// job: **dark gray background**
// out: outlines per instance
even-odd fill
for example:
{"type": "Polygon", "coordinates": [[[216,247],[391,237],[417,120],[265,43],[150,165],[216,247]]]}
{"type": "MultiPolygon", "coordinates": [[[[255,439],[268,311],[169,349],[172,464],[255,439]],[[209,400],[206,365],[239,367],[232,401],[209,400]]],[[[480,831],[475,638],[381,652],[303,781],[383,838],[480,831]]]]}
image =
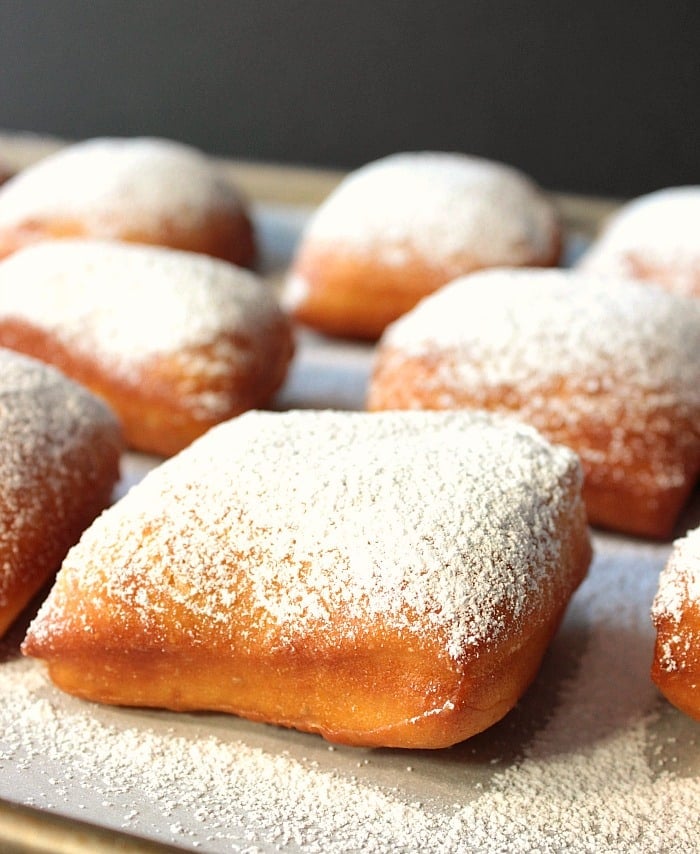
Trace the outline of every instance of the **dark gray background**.
{"type": "Polygon", "coordinates": [[[466,151],[510,162],[529,172],[550,188],[622,196],[680,183],[700,183],[700,0],[648,3],[631,0],[559,0],[404,2],[338,2],[334,0],[53,0],[0,0],[0,128],[46,132],[76,138],[104,134],[157,134],[187,141],[213,152],[247,158],[350,168],[392,151],[429,148],[466,151]]]}

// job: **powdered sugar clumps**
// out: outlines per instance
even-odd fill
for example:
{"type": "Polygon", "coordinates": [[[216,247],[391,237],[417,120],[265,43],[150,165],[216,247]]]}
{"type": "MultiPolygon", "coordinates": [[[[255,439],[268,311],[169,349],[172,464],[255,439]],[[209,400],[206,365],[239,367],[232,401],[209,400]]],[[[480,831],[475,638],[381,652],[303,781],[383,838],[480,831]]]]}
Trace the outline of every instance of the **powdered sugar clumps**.
{"type": "Polygon", "coordinates": [[[178,222],[196,224],[217,211],[238,211],[241,205],[240,197],[218,172],[212,161],[195,149],[168,140],[148,138],[123,139],[99,138],[69,146],[41,160],[12,179],[0,190],[0,229],[48,219],[87,220],[93,231],[104,237],[118,237],[123,230],[139,231],[167,225],[174,217],[178,222]]]}
{"type": "Polygon", "coordinates": [[[676,292],[686,294],[697,293],[700,286],[700,185],[664,189],[641,197],[623,206],[606,227],[602,235],[583,258],[580,264],[584,269],[653,279],[655,273],[676,292]]]}
{"type": "MultiPolygon", "coordinates": [[[[243,341],[253,340],[280,322],[281,312],[272,289],[251,273],[207,256],[157,247],[149,247],[99,241],[65,240],[35,245],[18,252],[0,264],[0,319],[16,319],[55,335],[60,342],[85,355],[104,359],[116,371],[128,374],[130,368],[155,355],[174,353],[186,348],[210,346],[217,348],[209,356],[208,372],[215,370],[217,361],[227,370],[236,335],[243,341]]],[[[245,361],[247,351],[243,345],[237,357],[245,361]]]]}
{"type": "Polygon", "coordinates": [[[554,208],[532,181],[513,168],[480,158],[448,153],[419,152],[398,154],[373,162],[351,174],[320,207],[307,227],[303,240],[310,245],[326,244],[375,254],[387,265],[401,265],[415,252],[429,264],[435,264],[458,273],[464,270],[465,258],[471,259],[473,268],[503,264],[525,264],[553,254],[557,231],[554,208]]]}
{"type": "Polygon", "coordinates": [[[151,474],[91,527],[65,561],[56,588],[31,629],[38,636],[52,633],[69,619],[77,630],[88,630],[81,600],[105,596],[114,620],[135,619],[157,634],[165,608],[170,622],[181,609],[229,644],[239,622],[249,620],[269,631],[271,644],[284,646],[329,624],[342,637],[350,637],[359,626],[378,618],[397,631],[443,637],[447,652],[456,659],[472,646],[497,639],[547,604],[561,602],[574,585],[567,572],[580,572],[561,557],[560,531],[582,525],[579,464],[571,451],[549,445],[533,430],[481,413],[382,413],[293,412],[284,414],[251,413],[221,426],[151,474]],[[236,612],[241,600],[251,601],[248,617],[236,612]],[[63,601],[56,590],[71,588],[71,601],[63,601]]]}
{"type": "Polygon", "coordinates": [[[439,353],[451,353],[440,379],[466,385],[513,385],[523,390],[540,386],[546,380],[557,378],[585,379],[596,383],[589,390],[592,395],[621,383],[700,407],[700,306],[693,302],[632,281],[563,270],[485,270],[459,279],[422,301],[415,309],[388,328],[381,347],[411,356],[432,357],[439,353]]]}

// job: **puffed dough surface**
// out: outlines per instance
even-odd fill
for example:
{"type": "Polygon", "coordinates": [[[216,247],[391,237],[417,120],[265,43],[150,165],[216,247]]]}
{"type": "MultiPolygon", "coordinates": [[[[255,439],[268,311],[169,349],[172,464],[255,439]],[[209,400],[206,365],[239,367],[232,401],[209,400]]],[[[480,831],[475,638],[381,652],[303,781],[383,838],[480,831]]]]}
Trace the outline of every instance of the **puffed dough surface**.
{"type": "Polygon", "coordinates": [[[64,563],[52,593],[28,633],[23,652],[47,661],[53,681],[69,693],[100,702],[184,710],[209,709],[317,733],[333,741],[357,745],[436,748],[456,743],[492,725],[512,707],[533,678],[572,593],[585,575],[591,553],[580,490],[579,462],[567,449],[551,446],[532,429],[480,413],[347,413],[311,412],[249,413],[220,426],[153,472],[86,532],[64,563]]]}
{"type": "Polygon", "coordinates": [[[163,246],[211,255],[241,266],[252,266],[256,256],[255,236],[245,201],[238,190],[220,174],[214,162],[194,148],[168,140],[153,138],[96,138],[65,147],[18,173],[0,190],[0,258],[37,242],[70,238],[106,239],[163,246]]]}
{"type": "Polygon", "coordinates": [[[663,538],[671,535],[675,521],[697,480],[700,465],[700,304],[648,285],[583,272],[530,270],[493,270],[462,277],[430,297],[389,327],[380,342],[368,395],[368,407],[373,410],[481,408],[515,416],[536,427],[552,441],[571,447],[581,458],[585,475],[584,496],[591,523],[632,534],[663,538]]]}
{"type": "Polygon", "coordinates": [[[305,230],[290,272],[284,299],[296,319],[327,334],[376,339],[391,322],[414,307],[419,300],[459,275],[494,266],[556,266],[561,250],[561,228],[553,205],[533,182],[517,170],[500,163],[456,153],[420,152],[398,154],[373,162],[350,174],[317,210],[305,230]]]}
{"type": "Polygon", "coordinates": [[[66,553],[95,516],[108,504],[113,487],[119,477],[120,433],[116,419],[98,399],[48,366],[0,348],[0,557],[0,635],[4,634],[12,622],[59,566],[66,553]]]}
{"type": "Polygon", "coordinates": [[[114,242],[65,240],[28,247],[0,263],[0,344],[53,364],[106,400],[120,418],[128,445],[138,450],[163,455],[174,454],[216,424],[248,409],[265,405],[284,380],[293,351],[292,329],[270,286],[249,272],[204,255],[156,247],[134,246],[114,242]]]}

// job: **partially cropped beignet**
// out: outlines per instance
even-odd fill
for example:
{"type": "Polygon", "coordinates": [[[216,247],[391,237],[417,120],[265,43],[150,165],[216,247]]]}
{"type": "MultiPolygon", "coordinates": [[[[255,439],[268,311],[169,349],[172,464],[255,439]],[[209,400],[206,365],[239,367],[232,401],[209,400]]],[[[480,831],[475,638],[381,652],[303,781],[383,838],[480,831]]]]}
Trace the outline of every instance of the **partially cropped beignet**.
{"type": "Polygon", "coordinates": [[[675,521],[698,478],[700,465],[700,307],[697,303],[636,282],[568,271],[496,270],[460,278],[426,300],[388,329],[380,344],[367,402],[370,410],[480,408],[513,415],[534,426],[552,441],[568,445],[580,455],[585,474],[584,495],[591,523],[634,534],[662,537],[670,536],[675,521]]]}
{"type": "Polygon", "coordinates": [[[700,186],[685,186],[664,189],[637,198],[622,206],[579,262],[580,268],[593,272],[622,276],[649,281],[681,295],[700,297],[700,186]]]}
{"type": "Polygon", "coordinates": [[[251,408],[264,405],[284,380],[293,349],[290,324],[269,286],[249,272],[207,256],[155,247],[138,247],[114,242],[65,240],[28,247],[0,264],[0,344],[52,363],[105,399],[120,417],[128,445],[139,450],[166,455],[178,451],[215,424],[251,408]]]}
{"type": "Polygon", "coordinates": [[[658,591],[653,604],[652,615],[657,634],[652,671],[652,679],[667,699],[682,711],[700,721],[700,527],[674,544],[674,550],[660,577],[658,591]]]}
{"type": "Polygon", "coordinates": [[[581,468],[571,451],[549,445],[532,429],[478,413],[250,413],[220,426],[155,471],[95,523],[65,561],[53,591],[29,631],[23,652],[46,660],[56,685],[83,698],[118,704],[217,710],[321,734],[331,740],[352,744],[437,748],[458,742],[499,720],[515,703],[533,677],[569,599],[587,570],[590,548],[580,492],[581,468]]]}
{"type": "Polygon", "coordinates": [[[95,516],[106,506],[118,477],[121,442],[117,421],[102,402],[52,368],[12,352],[0,349],[0,636],[60,564],[66,553],[95,516]]]}

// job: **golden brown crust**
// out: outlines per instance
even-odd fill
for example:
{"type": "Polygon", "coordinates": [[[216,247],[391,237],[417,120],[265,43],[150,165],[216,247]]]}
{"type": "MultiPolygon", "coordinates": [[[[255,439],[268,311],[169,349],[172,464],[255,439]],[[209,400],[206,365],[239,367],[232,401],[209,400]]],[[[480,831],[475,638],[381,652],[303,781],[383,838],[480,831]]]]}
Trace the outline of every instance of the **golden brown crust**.
{"type": "Polygon", "coordinates": [[[252,267],[256,260],[256,248],[252,224],[246,213],[241,210],[214,211],[207,215],[197,227],[174,220],[160,220],[150,231],[130,229],[126,224],[115,232],[104,235],[99,226],[87,220],[73,220],[63,217],[29,220],[0,230],[0,260],[27,246],[44,241],[71,238],[98,238],[105,237],[131,243],[162,246],[205,254],[225,260],[242,267],[252,267]]]}
{"type": "MultiPolygon", "coordinates": [[[[157,477],[142,485],[92,527],[65,563],[48,602],[27,636],[22,651],[45,660],[56,685],[69,692],[97,702],[186,710],[211,709],[320,734],[332,741],[355,745],[423,748],[443,748],[476,734],[497,721],[513,707],[534,676],[570,598],[585,575],[592,554],[580,493],[580,473],[573,454],[557,449],[567,467],[543,497],[537,493],[527,535],[539,544],[521,543],[508,560],[497,547],[501,567],[494,570],[492,559],[452,554],[453,567],[430,569],[401,553],[402,544],[386,543],[398,566],[408,562],[401,587],[416,594],[417,604],[395,591],[396,603],[371,612],[364,604],[352,611],[354,568],[345,583],[345,556],[322,541],[319,554],[297,572],[295,559],[287,555],[291,575],[286,578],[265,544],[286,553],[289,528],[297,544],[306,533],[294,524],[264,524],[266,500],[258,491],[258,479],[235,466],[239,478],[218,496],[223,508],[211,508],[191,480],[174,477],[191,456],[192,475],[204,479],[195,450],[212,459],[212,440],[251,451],[235,428],[248,419],[262,456],[270,453],[264,419],[284,418],[280,454],[300,455],[291,423],[303,428],[316,413],[279,416],[256,413],[222,426],[154,474],[177,486],[177,509],[162,503],[157,477]],[[464,600],[474,598],[475,620],[455,638],[448,614],[465,607],[464,600]],[[125,547],[133,566],[147,565],[149,574],[124,577],[118,552],[125,547]],[[527,590],[502,599],[495,578],[502,571],[506,584],[527,590]],[[428,607],[432,586],[447,592],[437,612],[428,607]],[[463,577],[462,560],[475,560],[473,576],[463,577]],[[452,600],[452,578],[461,578],[465,588],[452,600]],[[528,601],[527,618],[516,612],[524,597],[528,601]],[[197,534],[190,529],[190,508],[196,513],[197,534]],[[492,616],[481,596],[497,603],[492,616]],[[331,558],[339,562],[332,572],[323,569],[331,558]],[[246,492],[245,478],[253,477],[252,492],[246,492]],[[216,579],[213,596],[208,588],[212,575],[216,579]],[[174,531],[183,519],[186,533],[174,531]],[[303,610],[287,618],[287,608],[303,610]],[[254,508],[240,497],[253,496],[254,508]],[[249,511],[257,520],[250,530],[249,511]]],[[[381,514],[381,498],[373,493],[366,498],[370,531],[381,514]]],[[[279,483],[266,486],[274,497],[297,477],[279,466],[279,483]]],[[[488,527],[474,521],[483,550],[491,555],[488,527]]],[[[357,414],[372,428],[385,417],[357,414]]],[[[373,587],[375,602],[386,596],[380,579],[373,587]]],[[[335,517],[329,523],[338,531],[353,523],[335,517]]],[[[229,483],[228,465],[219,459],[223,482],[229,483]]],[[[470,418],[457,416],[460,436],[470,418]]],[[[512,525],[526,500],[508,516],[512,525]]],[[[406,502],[406,483],[395,499],[406,502]]],[[[415,430],[416,420],[407,419],[405,429],[415,430]]],[[[339,429],[330,413],[329,427],[339,429]]],[[[404,522],[395,520],[395,535],[404,522]]],[[[446,490],[442,479],[434,488],[446,490]]]]}
{"type": "MultiPolygon", "coordinates": [[[[93,519],[109,504],[113,487],[119,476],[118,462],[120,446],[113,435],[100,435],[96,433],[89,448],[77,447],[64,457],[66,465],[73,467],[73,475],[63,479],[56,490],[48,490],[45,482],[41,482],[26,492],[26,500],[34,504],[36,511],[23,518],[20,552],[5,556],[0,547],[0,563],[12,567],[3,603],[0,609],[0,637],[60,564],[66,553],[93,519]],[[63,519],[55,513],[57,501],[64,505],[63,519]]],[[[0,528],[13,523],[4,508],[0,508],[0,528]]]]}
{"type": "Polygon", "coordinates": [[[95,358],[88,358],[84,352],[62,342],[51,332],[11,318],[0,318],[0,345],[23,353],[53,365],[106,401],[120,419],[125,440],[128,446],[144,452],[167,456],[176,453],[219,422],[266,403],[283,382],[293,353],[292,331],[287,320],[280,314],[276,321],[244,340],[242,336],[224,335],[208,346],[184,349],[177,353],[154,356],[139,365],[126,377],[95,358]],[[231,364],[227,373],[212,377],[197,370],[216,347],[228,344],[238,353],[245,352],[247,357],[231,364]],[[197,394],[218,394],[229,402],[224,409],[197,408],[190,403],[197,394]]]}
{"type": "Polygon", "coordinates": [[[306,226],[287,284],[287,302],[297,320],[328,334],[376,339],[387,325],[413,308],[417,302],[454,278],[486,268],[509,266],[553,266],[558,262],[562,246],[561,227],[554,207],[540,189],[522,173],[502,164],[457,153],[433,152],[399,153],[368,164],[348,175],[315,213],[306,226]]]}
{"type": "Polygon", "coordinates": [[[695,719],[700,720],[700,528],[696,528],[674,542],[672,552],[659,578],[658,588],[652,605],[651,616],[657,633],[651,675],[658,688],[672,704],[695,719]]]}
{"type": "Polygon", "coordinates": [[[665,697],[679,709],[700,722],[700,602],[686,599],[682,606],[682,616],[678,622],[669,615],[656,616],[655,623],[657,632],[651,676],[654,682],[665,697]],[[675,662],[674,666],[669,667],[668,661],[675,662]]]}
{"type": "MultiPolygon", "coordinates": [[[[357,636],[362,655],[355,649],[327,648],[322,656],[301,648],[290,654],[269,655],[262,646],[259,658],[180,650],[166,653],[152,649],[125,656],[98,649],[69,656],[56,651],[48,659],[51,678],[59,688],[84,699],[119,705],[165,708],[177,711],[211,710],[235,714],[249,719],[316,733],[333,742],[359,746],[433,749],[451,746],[482,731],[501,719],[515,705],[537,673],[541,659],[562,617],[559,612],[511,649],[481,653],[460,672],[437,645],[407,648],[405,640],[378,630],[357,636]],[[129,681],[121,674],[131,673],[129,681]]],[[[44,656],[41,649],[29,639],[23,648],[27,654],[44,656]]]]}
{"type": "MultiPolygon", "coordinates": [[[[6,400],[14,409],[12,417],[24,421],[23,429],[8,428],[0,454],[0,467],[4,480],[0,492],[0,636],[4,632],[56,569],[67,552],[88,525],[109,503],[113,487],[119,477],[119,459],[122,447],[120,432],[116,421],[97,401],[82,403],[91,396],[81,388],[77,396],[70,391],[71,384],[65,381],[68,394],[53,394],[56,380],[50,380],[47,386],[38,388],[35,404],[25,410],[22,406],[27,397],[6,400]],[[57,433],[49,409],[57,406],[66,408],[61,432],[57,433]]],[[[0,377],[0,393],[7,392],[2,381],[6,377],[0,377]]],[[[3,367],[7,370],[8,356],[3,352],[3,367]]],[[[49,370],[39,365],[37,370],[49,370]]]]}
{"type": "Polygon", "coordinates": [[[477,408],[515,416],[534,426],[550,441],[570,447],[579,454],[585,476],[583,494],[590,524],[645,537],[669,538],[681,509],[686,502],[700,474],[700,437],[693,415],[668,406],[647,410],[648,397],[635,387],[592,391],[587,382],[573,378],[551,382],[543,381],[524,394],[514,386],[455,387],[454,383],[444,381],[445,367],[451,360],[448,352],[412,357],[388,347],[379,352],[370,386],[367,404],[370,410],[477,408]],[[613,422],[600,416],[603,412],[619,412],[618,418],[613,422]],[[613,463],[612,457],[616,445],[621,446],[613,463]]]}
{"type": "MultiPolygon", "coordinates": [[[[301,294],[291,307],[292,315],[297,321],[329,335],[376,340],[389,324],[412,309],[419,301],[457,276],[483,269],[484,265],[468,251],[452,258],[448,266],[436,260],[427,260],[419,253],[406,246],[402,249],[403,260],[401,264],[385,262],[379,252],[354,250],[341,246],[317,245],[312,241],[302,244],[291,273],[301,294]]],[[[556,266],[561,255],[562,239],[559,227],[555,226],[546,252],[538,253],[533,249],[521,266],[544,267],[556,266]]]]}
{"type": "Polygon", "coordinates": [[[119,705],[165,708],[177,711],[213,710],[319,734],[333,742],[361,746],[435,749],[450,746],[482,731],[501,719],[515,705],[537,673],[544,654],[562,618],[568,599],[585,575],[591,554],[583,521],[567,534],[563,533],[570,520],[562,520],[562,573],[572,575],[572,587],[552,611],[541,610],[523,631],[512,624],[506,640],[497,645],[482,644],[459,662],[451,661],[439,636],[410,640],[380,623],[355,626],[353,642],[325,626],[316,638],[304,637],[283,649],[273,649],[269,635],[252,621],[239,624],[240,647],[215,642],[216,631],[192,623],[185,613],[173,614],[173,624],[183,621],[177,635],[164,643],[162,636],[151,635],[137,620],[120,636],[115,634],[106,602],[89,610],[90,633],[58,633],[48,645],[30,633],[22,648],[26,654],[46,659],[52,680],[62,689],[85,699],[119,705]],[[185,645],[187,635],[198,638],[197,645],[185,645]]]}

